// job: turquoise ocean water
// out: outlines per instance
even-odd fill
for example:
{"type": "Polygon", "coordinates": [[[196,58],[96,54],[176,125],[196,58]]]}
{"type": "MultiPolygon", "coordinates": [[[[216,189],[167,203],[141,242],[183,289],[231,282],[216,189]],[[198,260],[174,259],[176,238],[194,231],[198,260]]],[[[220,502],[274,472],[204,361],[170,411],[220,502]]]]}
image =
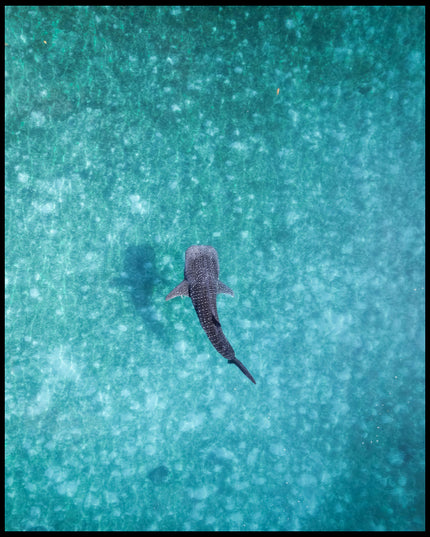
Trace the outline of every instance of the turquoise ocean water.
{"type": "Polygon", "coordinates": [[[6,180],[6,217],[5,521],[7,530],[423,530],[424,523],[424,7],[51,7],[6,7],[6,180]],[[240,359],[256,379],[256,386],[215,351],[199,324],[189,299],[163,300],[183,277],[185,249],[193,244],[210,244],[219,251],[220,279],[235,291],[235,297],[219,295],[218,312],[225,333],[240,359]]]}

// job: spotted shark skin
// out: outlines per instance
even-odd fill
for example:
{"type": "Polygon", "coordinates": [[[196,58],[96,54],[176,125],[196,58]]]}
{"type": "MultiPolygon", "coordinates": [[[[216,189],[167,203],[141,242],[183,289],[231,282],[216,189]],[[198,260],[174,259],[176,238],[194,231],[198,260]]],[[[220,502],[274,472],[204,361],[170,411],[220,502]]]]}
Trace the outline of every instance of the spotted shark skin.
{"type": "Polygon", "coordinates": [[[184,280],[166,296],[166,301],[178,296],[189,296],[202,326],[210,341],[217,351],[231,363],[235,364],[255,385],[255,380],[247,369],[236,357],[233,349],[224,334],[222,330],[217,311],[216,300],[218,292],[234,296],[233,291],[219,280],[219,264],[217,251],[213,247],[204,245],[193,245],[186,250],[185,259],[184,280]]]}

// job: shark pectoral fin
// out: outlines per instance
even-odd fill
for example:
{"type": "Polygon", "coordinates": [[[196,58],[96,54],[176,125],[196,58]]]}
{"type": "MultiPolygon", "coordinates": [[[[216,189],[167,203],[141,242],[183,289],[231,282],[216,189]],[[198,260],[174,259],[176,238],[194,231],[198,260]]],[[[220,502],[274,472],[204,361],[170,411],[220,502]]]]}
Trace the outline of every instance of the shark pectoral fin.
{"type": "Polygon", "coordinates": [[[218,279],[218,282],[217,293],[221,293],[228,294],[232,296],[234,296],[234,292],[226,285],[220,281],[218,279]]]}
{"type": "Polygon", "coordinates": [[[187,280],[183,280],[180,284],[173,289],[166,297],[165,300],[169,300],[178,296],[189,296],[189,285],[187,280]]]}

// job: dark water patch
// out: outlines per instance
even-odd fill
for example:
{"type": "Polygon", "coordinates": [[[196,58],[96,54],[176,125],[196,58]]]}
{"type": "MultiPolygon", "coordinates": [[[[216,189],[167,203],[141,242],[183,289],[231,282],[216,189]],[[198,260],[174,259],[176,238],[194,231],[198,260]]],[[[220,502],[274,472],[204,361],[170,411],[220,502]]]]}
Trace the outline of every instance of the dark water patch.
{"type": "Polygon", "coordinates": [[[166,466],[162,465],[160,465],[148,473],[147,476],[152,482],[153,483],[157,485],[161,484],[165,482],[169,474],[169,470],[166,466]]]}

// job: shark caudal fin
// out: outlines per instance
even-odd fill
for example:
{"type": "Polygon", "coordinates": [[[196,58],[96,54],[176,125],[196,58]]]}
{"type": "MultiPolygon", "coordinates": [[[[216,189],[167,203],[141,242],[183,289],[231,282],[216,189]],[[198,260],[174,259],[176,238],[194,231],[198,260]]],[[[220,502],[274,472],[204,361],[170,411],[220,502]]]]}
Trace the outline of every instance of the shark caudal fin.
{"type": "Polygon", "coordinates": [[[247,369],[238,359],[234,358],[228,360],[228,363],[232,363],[238,367],[255,385],[256,383],[256,382],[250,373],[247,369]]]}

